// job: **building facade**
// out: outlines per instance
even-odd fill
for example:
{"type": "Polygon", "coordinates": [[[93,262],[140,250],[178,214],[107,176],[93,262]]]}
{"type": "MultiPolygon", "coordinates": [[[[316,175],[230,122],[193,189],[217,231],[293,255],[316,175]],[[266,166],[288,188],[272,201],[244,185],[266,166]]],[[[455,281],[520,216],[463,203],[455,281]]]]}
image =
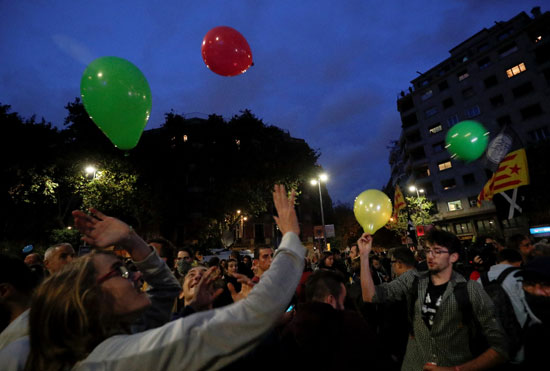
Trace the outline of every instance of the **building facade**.
{"type": "Polygon", "coordinates": [[[397,101],[397,106],[402,122],[402,133],[390,151],[391,185],[400,184],[405,192],[411,184],[424,191],[437,207],[436,224],[456,234],[463,239],[469,239],[476,235],[487,234],[505,236],[526,228],[525,221],[520,218],[509,220],[498,220],[494,204],[486,202],[480,207],[476,207],[476,198],[490,175],[484,168],[481,159],[468,163],[452,158],[445,146],[445,137],[449,128],[463,120],[474,120],[483,124],[492,140],[506,124],[515,130],[525,145],[550,138],[550,12],[541,13],[539,7],[532,9],[530,17],[524,11],[506,22],[496,22],[492,27],[484,29],[450,50],[450,57],[413,80],[407,92],[402,91],[397,101]]]}

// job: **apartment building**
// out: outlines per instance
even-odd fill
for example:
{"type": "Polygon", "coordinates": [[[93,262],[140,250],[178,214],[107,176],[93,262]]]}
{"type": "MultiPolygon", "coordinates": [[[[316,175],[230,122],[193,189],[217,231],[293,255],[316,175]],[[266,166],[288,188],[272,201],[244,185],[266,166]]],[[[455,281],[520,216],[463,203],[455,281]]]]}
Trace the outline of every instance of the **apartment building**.
{"type": "Polygon", "coordinates": [[[509,220],[498,220],[494,203],[485,203],[480,209],[476,205],[476,198],[490,175],[484,168],[481,159],[468,163],[452,158],[445,146],[445,137],[449,128],[464,120],[474,120],[484,124],[492,140],[505,125],[511,125],[525,145],[550,138],[550,12],[541,13],[540,7],[531,9],[532,17],[523,12],[507,21],[497,22],[489,28],[485,28],[450,50],[450,57],[411,81],[412,86],[400,93],[397,103],[402,123],[402,133],[390,153],[391,184],[399,184],[406,191],[411,184],[422,190],[437,206],[436,224],[466,240],[481,234],[506,235],[525,228],[525,221],[520,218],[509,220]]]}

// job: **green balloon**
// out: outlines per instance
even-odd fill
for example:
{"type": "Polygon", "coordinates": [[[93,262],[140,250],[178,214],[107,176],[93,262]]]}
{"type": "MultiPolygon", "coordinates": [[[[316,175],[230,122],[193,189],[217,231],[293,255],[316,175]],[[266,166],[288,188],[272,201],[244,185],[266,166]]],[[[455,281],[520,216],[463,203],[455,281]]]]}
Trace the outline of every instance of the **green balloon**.
{"type": "Polygon", "coordinates": [[[488,144],[488,133],[484,126],[478,122],[474,121],[463,121],[450,128],[446,136],[447,149],[452,155],[469,162],[477,159],[483,154],[488,144]]]}
{"type": "Polygon", "coordinates": [[[123,150],[129,150],[136,146],[146,125],[150,115],[152,104],[152,99],[149,85],[145,77],[137,67],[125,59],[114,57],[102,57],[95,60],[88,65],[83,74],[80,87],[81,95],[84,106],[90,117],[115,146],[123,150]]]}

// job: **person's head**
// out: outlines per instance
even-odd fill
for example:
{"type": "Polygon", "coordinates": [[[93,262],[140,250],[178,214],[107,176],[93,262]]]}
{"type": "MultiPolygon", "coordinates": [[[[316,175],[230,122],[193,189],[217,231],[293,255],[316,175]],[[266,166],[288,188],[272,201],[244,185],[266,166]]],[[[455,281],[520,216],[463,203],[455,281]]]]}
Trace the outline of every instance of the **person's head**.
{"type": "Polygon", "coordinates": [[[432,273],[437,273],[452,270],[452,264],[456,262],[459,258],[461,247],[460,240],[453,234],[444,230],[431,229],[426,235],[426,241],[427,249],[425,249],[428,270],[432,273]]]}
{"type": "Polygon", "coordinates": [[[199,265],[190,269],[187,273],[184,279],[183,286],[184,302],[186,306],[192,300],[195,293],[196,288],[202,277],[207,270],[206,266],[199,265]]]}
{"type": "Polygon", "coordinates": [[[538,242],[534,244],[534,249],[532,253],[533,257],[542,256],[550,256],[550,245],[547,240],[543,240],[538,242]]]}
{"type": "Polygon", "coordinates": [[[382,265],[381,264],[380,259],[377,255],[373,255],[370,260],[373,268],[378,270],[380,269],[382,265]]]}
{"type": "Polygon", "coordinates": [[[0,253],[0,332],[23,311],[29,307],[32,292],[38,283],[37,279],[33,274],[31,270],[24,262],[17,258],[0,253]]]}
{"type": "Polygon", "coordinates": [[[212,256],[208,262],[208,267],[219,266],[220,262],[220,261],[219,257],[214,256],[213,258],[212,256]]]}
{"type": "Polygon", "coordinates": [[[540,257],[536,256],[525,265],[524,268],[514,275],[523,277],[523,289],[525,294],[525,298],[529,307],[536,317],[546,325],[550,324],[550,257],[546,256],[540,257]]]}
{"type": "Polygon", "coordinates": [[[178,250],[176,257],[176,263],[180,261],[181,260],[183,260],[189,263],[193,262],[192,261],[192,254],[190,250],[186,248],[182,248],[178,250]]]}
{"type": "Polygon", "coordinates": [[[273,249],[269,247],[257,247],[254,251],[254,264],[257,269],[257,275],[259,276],[269,269],[272,261],[273,255],[273,249]]]}
{"type": "Polygon", "coordinates": [[[515,249],[519,251],[523,258],[523,261],[526,262],[530,258],[533,251],[534,247],[529,237],[522,234],[515,234],[510,237],[508,241],[508,248],[515,249]]]}
{"type": "Polygon", "coordinates": [[[409,249],[405,247],[398,247],[390,250],[391,262],[392,271],[394,272],[397,277],[408,271],[415,268],[416,262],[413,252],[409,249]]]}
{"type": "Polygon", "coordinates": [[[321,257],[319,267],[322,268],[332,268],[334,263],[334,256],[332,251],[328,251],[328,250],[323,252],[321,257]]]}
{"type": "Polygon", "coordinates": [[[194,254],[194,260],[200,263],[202,263],[203,259],[203,255],[202,251],[198,250],[196,250],[194,254]]]}
{"type": "Polygon", "coordinates": [[[341,254],[340,250],[336,248],[332,248],[331,251],[333,253],[333,257],[335,261],[339,261],[341,258],[341,254]]]}
{"type": "Polygon", "coordinates": [[[358,244],[353,244],[350,249],[349,256],[352,260],[358,258],[359,256],[359,249],[357,245],[358,244]]]}
{"type": "Polygon", "coordinates": [[[344,303],[346,295],[346,289],[344,283],[344,277],[340,272],[327,270],[317,270],[308,277],[305,284],[305,293],[307,302],[320,302],[329,304],[335,309],[340,310],[344,310],[344,303]]]}
{"type": "Polygon", "coordinates": [[[42,260],[40,255],[37,253],[32,253],[28,255],[27,255],[24,260],[24,263],[29,266],[34,265],[38,265],[42,264],[42,260]]]}
{"type": "Polygon", "coordinates": [[[104,251],[94,250],[93,252],[75,260],[47,279],[38,288],[33,296],[29,318],[31,352],[27,361],[26,369],[55,370],[72,368],[75,363],[84,358],[102,341],[112,335],[125,332],[131,322],[135,320],[151,303],[147,295],[141,291],[141,273],[129,270],[116,255],[104,251]]]}
{"type": "Polygon", "coordinates": [[[221,270],[222,269],[224,272],[227,268],[227,260],[225,259],[221,259],[219,265],[221,270]]]}
{"type": "Polygon", "coordinates": [[[228,261],[227,266],[227,270],[228,274],[232,276],[234,273],[238,273],[238,263],[236,259],[230,258],[228,261]]]}
{"type": "Polygon", "coordinates": [[[518,250],[510,249],[503,249],[498,252],[497,257],[497,263],[502,264],[507,264],[512,265],[518,267],[521,265],[522,261],[522,257],[518,250]]]}
{"type": "Polygon", "coordinates": [[[150,246],[154,247],[157,253],[167,264],[170,268],[174,266],[175,248],[173,244],[168,240],[162,237],[159,237],[148,240],[147,242],[150,246]]]}
{"type": "Polygon", "coordinates": [[[242,260],[243,264],[249,267],[249,268],[252,267],[252,260],[250,256],[246,255],[244,256],[243,256],[242,260]]]}
{"type": "Polygon", "coordinates": [[[44,264],[47,270],[52,274],[57,272],[64,266],[69,263],[74,259],[76,255],[75,251],[70,243],[60,243],[62,244],[55,245],[47,249],[45,253],[44,260],[44,264]]]}

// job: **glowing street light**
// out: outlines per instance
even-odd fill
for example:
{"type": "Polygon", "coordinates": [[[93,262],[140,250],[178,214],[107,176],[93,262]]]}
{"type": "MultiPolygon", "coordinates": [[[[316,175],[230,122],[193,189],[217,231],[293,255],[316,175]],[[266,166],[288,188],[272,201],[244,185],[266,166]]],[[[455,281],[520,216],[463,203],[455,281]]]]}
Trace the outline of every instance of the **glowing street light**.
{"type": "Polygon", "coordinates": [[[418,193],[423,193],[425,192],[424,189],[418,189],[416,186],[412,185],[409,187],[409,191],[413,192],[416,191],[417,197],[420,197],[420,194],[418,193]]]}
{"type": "Polygon", "coordinates": [[[322,173],[316,179],[312,179],[310,182],[313,186],[318,185],[319,194],[320,200],[321,216],[322,220],[323,232],[323,237],[325,249],[327,247],[326,236],[326,230],[324,218],[324,214],[322,200],[321,186],[321,182],[327,182],[328,180],[328,176],[326,173],[322,173]]]}

